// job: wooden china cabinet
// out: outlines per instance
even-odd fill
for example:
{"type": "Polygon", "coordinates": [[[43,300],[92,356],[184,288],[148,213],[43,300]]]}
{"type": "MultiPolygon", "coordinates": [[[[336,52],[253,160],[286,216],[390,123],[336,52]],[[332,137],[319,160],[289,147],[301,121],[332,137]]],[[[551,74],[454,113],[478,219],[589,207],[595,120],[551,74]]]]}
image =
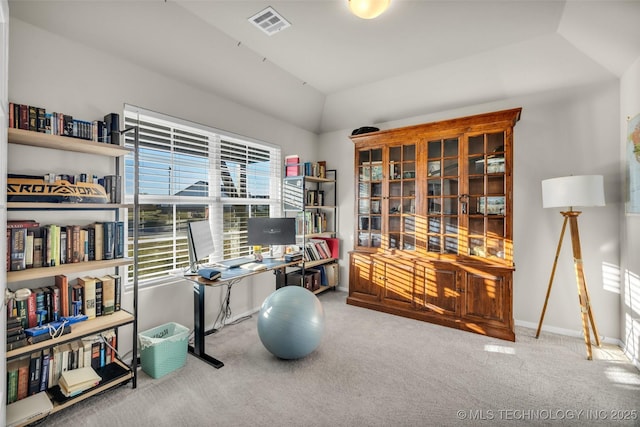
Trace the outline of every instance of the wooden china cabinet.
{"type": "Polygon", "coordinates": [[[512,309],[512,275],[514,270],[512,231],[513,190],[512,177],[513,130],[522,109],[518,108],[431,123],[352,136],[355,147],[355,249],[350,253],[349,304],[513,341],[515,337],[512,309]]]}

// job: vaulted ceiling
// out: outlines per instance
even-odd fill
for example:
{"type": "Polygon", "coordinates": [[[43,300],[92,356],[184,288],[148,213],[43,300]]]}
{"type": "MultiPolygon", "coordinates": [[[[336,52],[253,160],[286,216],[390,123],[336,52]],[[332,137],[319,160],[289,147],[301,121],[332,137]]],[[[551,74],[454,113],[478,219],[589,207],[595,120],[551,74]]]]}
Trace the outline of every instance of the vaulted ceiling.
{"type": "Polygon", "coordinates": [[[9,1],[10,16],[158,72],[316,133],[351,128],[490,101],[581,86],[618,78],[640,55],[640,1],[598,0],[493,0],[392,0],[389,10],[375,20],[361,20],[350,13],[347,0],[289,0],[261,1],[217,0],[35,1],[9,1]],[[270,5],[292,25],[270,36],[249,23],[248,19],[270,5]]]}

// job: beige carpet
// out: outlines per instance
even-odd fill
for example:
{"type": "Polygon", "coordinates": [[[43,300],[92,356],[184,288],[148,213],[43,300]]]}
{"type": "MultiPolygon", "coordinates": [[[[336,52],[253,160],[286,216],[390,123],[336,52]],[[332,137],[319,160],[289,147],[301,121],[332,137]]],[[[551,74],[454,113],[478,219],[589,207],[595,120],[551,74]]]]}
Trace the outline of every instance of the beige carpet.
{"type": "Polygon", "coordinates": [[[520,425],[640,426],[640,372],[628,361],[617,347],[609,346],[594,350],[594,361],[586,360],[583,340],[543,333],[537,341],[533,330],[517,328],[517,341],[513,343],[346,305],[344,292],[329,292],[319,296],[325,310],[326,330],[320,347],[307,358],[295,361],[279,360],[265,350],[257,334],[255,317],[236,325],[227,326],[217,333],[207,337],[207,351],[226,364],[219,371],[189,355],[185,367],[156,380],[139,371],[137,389],[128,385],[107,392],[47,418],[42,425],[49,426],[321,426],[441,426],[520,425]]]}

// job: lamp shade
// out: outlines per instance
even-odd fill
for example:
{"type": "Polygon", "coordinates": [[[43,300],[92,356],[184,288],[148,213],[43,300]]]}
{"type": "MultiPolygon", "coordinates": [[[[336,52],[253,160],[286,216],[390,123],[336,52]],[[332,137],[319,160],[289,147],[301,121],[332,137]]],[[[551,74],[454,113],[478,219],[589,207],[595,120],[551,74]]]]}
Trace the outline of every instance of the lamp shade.
{"type": "Polygon", "coordinates": [[[605,206],[603,179],[603,175],[580,175],[547,179],[542,181],[542,195],[544,208],[555,208],[601,206],[605,206]]]}
{"type": "Polygon", "coordinates": [[[371,19],[375,18],[383,13],[387,8],[389,6],[390,0],[349,0],[349,6],[352,13],[361,18],[366,19],[371,19]]]}

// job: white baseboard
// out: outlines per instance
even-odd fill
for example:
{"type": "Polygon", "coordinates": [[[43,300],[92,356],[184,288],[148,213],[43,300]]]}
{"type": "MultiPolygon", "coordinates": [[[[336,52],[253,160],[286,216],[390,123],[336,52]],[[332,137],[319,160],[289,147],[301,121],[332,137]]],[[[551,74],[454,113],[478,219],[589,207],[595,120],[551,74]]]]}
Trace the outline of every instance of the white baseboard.
{"type": "MultiPolygon", "coordinates": [[[[551,326],[544,326],[543,324],[542,331],[548,332],[560,335],[578,338],[583,338],[583,332],[581,331],[562,328],[551,326]]],[[[623,349],[623,343],[619,339],[601,336],[600,340],[605,343],[615,345],[623,349]]],[[[529,322],[516,320],[514,325],[518,326],[525,327],[530,329],[537,330],[538,324],[529,322]]]]}

